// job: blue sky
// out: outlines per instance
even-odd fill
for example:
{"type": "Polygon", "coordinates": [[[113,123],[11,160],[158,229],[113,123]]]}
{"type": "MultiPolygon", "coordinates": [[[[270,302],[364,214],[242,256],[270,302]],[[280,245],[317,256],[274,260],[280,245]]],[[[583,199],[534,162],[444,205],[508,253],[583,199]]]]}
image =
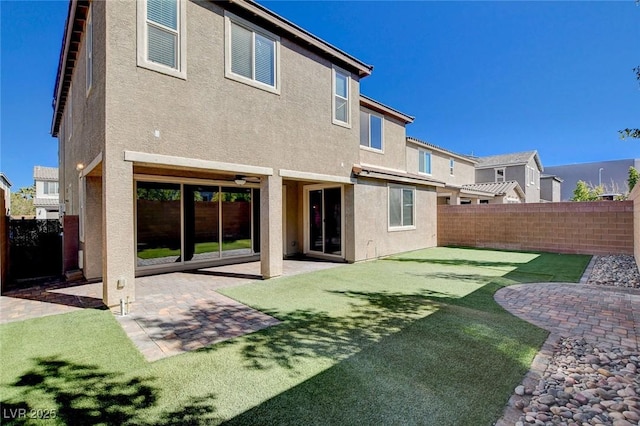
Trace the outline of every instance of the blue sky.
{"type": "MultiPolygon", "coordinates": [[[[485,155],[537,149],[544,165],[552,165],[640,157],[640,140],[619,140],[617,129],[640,126],[640,87],[631,70],[640,64],[640,8],[632,0],[592,2],[456,2],[272,1],[260,2],[277,13],[354,56],[374,66],[374,73],[361,82],[361,92],[417,118],[407,129],[407,134],[464,154],[485,155]]],[[[67,5],[64,1],[3,1],[1,7],[1,126],[0,168],[14,184],[13,189],[32,184],[33,165],[57,166],[57,141],[50,137],[51,101],[67,5]]]]}

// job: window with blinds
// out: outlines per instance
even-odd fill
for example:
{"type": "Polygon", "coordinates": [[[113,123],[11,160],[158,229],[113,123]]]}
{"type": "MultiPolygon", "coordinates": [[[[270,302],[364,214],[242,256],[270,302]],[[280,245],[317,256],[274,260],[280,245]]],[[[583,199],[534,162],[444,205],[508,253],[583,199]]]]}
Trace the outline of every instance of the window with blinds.
{"type": "Polygon", "coordinates": [[[185,25],[187,0],[137,0],[137,65],[142,67],[173,76],[186,79],[186,30],[185,25]]]}
{"type": "Polygon", "coordinates": [[[147,59],[152,62],[164,65],[171,68],[178,69],[179,42],[178,15],[178,0],[147,0],[147,59]]]}
{"type": "Polygon", "coordinates": [[[419,150],[419,173],[428,174],[430,175],[432,173],[431,168],[431,152],[422,150],[419,150]]]}
{"type": "Polygon", "coordinates": [[[277,89],[278,84],[277,71],[279,38],[274,35],[262,30],[243,20],[230,14],[226,14],[228,21],[227,27],[229,34],[228,47],[227,76],[243,82],[265,88],[277,89]]]}

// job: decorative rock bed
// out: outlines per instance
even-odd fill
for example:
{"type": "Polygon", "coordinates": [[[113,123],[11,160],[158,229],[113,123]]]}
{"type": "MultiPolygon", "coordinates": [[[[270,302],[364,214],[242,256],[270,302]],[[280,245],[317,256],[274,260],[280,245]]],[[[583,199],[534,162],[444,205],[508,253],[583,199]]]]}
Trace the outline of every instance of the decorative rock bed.
{"type": "MultiPolygon", "coordinates": [[[[614,347],[610,344],[599,342],[589,342],[580,337],[562,337],[554,346],[546,367],[537,385],[525,381],[525,385],[516,387],[512,404],[521,414],[515,426],[534,425],[548,426],[555,425],[582,425],[640,426],[640,353],[638,349],[614,347]]],[[[586,284],[632,288],[640,288],[640,275],[633,256],[617,255],[615,256],[597,256],[586,284]]]]}
{"type": "Polygon", "coordinates": [[[610,255],[608,256],[598,256],[595,261],[594,267],[587,281],[588,284],[636,288],[640,288],[640,274],[633,255],[610,255]]]}

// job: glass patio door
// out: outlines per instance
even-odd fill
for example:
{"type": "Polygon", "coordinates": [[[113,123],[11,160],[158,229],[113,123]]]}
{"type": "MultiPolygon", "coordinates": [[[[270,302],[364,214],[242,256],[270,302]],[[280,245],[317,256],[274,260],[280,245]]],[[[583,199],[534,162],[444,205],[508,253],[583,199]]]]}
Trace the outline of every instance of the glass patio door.
{"type": "Polygon", "coordinates": [[[310,190],[308,198],[309,202],[308,210],[309,214],[309,228],[308,232],[309,240],[309,251],[312,252],[333,255],[342,255],[342,196],[340,187],[334,188],[326,188],[310,190]]]}

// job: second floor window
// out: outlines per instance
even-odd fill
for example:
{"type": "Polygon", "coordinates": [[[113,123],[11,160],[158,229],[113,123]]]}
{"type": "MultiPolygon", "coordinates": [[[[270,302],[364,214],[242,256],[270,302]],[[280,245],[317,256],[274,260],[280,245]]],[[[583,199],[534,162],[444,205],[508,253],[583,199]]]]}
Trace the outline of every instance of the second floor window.
{"type": "Polygon", "coordinates": [[[419,150],[419,172],[422,173],[427,174],[431,174],[431,152],[427,151],[419,150]]]}
{"type": "Polygon", "coordinates": [[[350,74],[335,67],[333,69],[333,119],[334,124],[344,125],[342,126],[350,127],[350,104],[349,106],[350,98],[350,74]]]}
{"type": "Polygon", "coordinates": [[[279,38],[272,34],[234,15],[227,13],[226,18],[227,43],[226,58],[227,56],[225,75],[229,78],[264,89],[268,91],[277,92],[279,84],[278,79],[279,38]]]}
{"type": "Polygon", "coordinates": [[[58,195],[59,191],[59,184],[58,182],[46,181],[48,182],[44,182],[44,194],[51,195],[58,195]]]}
{"type": "Polygon", "coordinates": [[[178,13],[178,0],[147,0],[147,33],[148,37],[147,42],[147,60],[175,69],[178,69],[179,46],[178,13]]]}
{"type": "Polygon", "coordinates": [[[452,176],[454,175],[455,161],[453,158],[450,158],[449,165],[450,171],[450,175],[452,176]]]}
{"type": "Polygon", "coordinates": [[[137,0],[138,12],[137,44],[138,56],[137,65],[148,69],[181,78],[186,78],[186,47],[185,28],[186,0],[137,0]]]}
{"type": "Polygon", "coordinates": [[[360,111],[360,146],[366,147],[382,151],[383,147],[383,118],[377,115],[364,111],[360,111]]]}
{"type": "Polygon", "coordinates": [[[495,169],[495,182],[505,182],[505,169],[503,168],[497,168],[499,169],[495,169]]]}
{"type": "Polygon", "coordinates": [[[93,7],[90,7],[89,9],[86,26],[86,32],[85,39],[86,47],[85,45],[86,57],[86,88],[87,94],[91,88],[93,77],[93,28],[92,17],[93,7]]]}

